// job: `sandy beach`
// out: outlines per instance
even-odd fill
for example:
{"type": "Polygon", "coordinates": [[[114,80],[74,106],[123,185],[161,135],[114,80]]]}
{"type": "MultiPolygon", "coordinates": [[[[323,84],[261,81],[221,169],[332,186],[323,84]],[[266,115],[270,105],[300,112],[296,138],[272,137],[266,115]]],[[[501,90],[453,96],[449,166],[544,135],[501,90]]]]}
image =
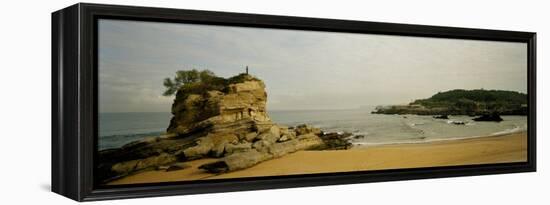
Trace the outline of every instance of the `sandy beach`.
{"type": "Polygon", "coordinates": [[[209,174],[197,168],[201,165],[210,162],[216,161],[216,159],[204,159],[185,162],[192,167],[181,170],[168,172],[164,171],[145,171],[110,182],[108,185],[180,181],[248,177],[303,174],[373,170],[443,166],[517,162],[523,162],[527,160],[527,132],[520,132],[511,134],[468,139],[412,144],[385,145],[366,147],[360,146],[347,150],[313,151],[300,151],[275,159],[266,161],[247,169],[221,174],[209,174]]]}

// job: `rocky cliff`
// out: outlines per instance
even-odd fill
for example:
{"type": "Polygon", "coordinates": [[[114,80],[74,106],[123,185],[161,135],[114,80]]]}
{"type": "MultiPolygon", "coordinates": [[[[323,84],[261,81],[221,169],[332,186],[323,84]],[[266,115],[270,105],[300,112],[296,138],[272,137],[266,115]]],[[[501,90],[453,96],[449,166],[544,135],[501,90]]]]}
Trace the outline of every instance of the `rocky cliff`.
{"type": "Polygon", "coordinates": [[[173,117],[166,132],[180,136],[184,136],[191,135],[196,132],[214,134],[229,132],[239,136],[245,133],[250,133],[254,127],[268,127],[273,124],[267,115],[266,108],[267,94],[265,90],[264,82],[246,74],[242,79],[242,82],[230,84],[222,91],[214,90],[210,90],[200,94],[185,94],[180,91],[178,91],[172,107],[172,111],[173,117]]]}
{"type": "Polygon", "coordinates": [[[131,143],[117,149],[106,150],[99,152],[99,165],[98,180],[104,182],[131,174],[140,171],[154,169],[161,167],[169,168],[181,162],[207,157],[220,158],[216,162],[200,166],[204,171],[217,173],[247,168],[263,161],[278,157],[301,150],[314,149],[347,149],[352,145],[341,135],[330,133],[324,133],[320,129],[305,125],[290,127],[275,124],[269,117],[266,109],[267,95],[264,84],[261,80],[249,75],[241,74],[237,81],[233,80],[225,86],[219,89],[213,89],[191,94],[184,89],[178,90],[172,108],[173,116],[167,129],[167,135],[152,138],[131,143]]]}

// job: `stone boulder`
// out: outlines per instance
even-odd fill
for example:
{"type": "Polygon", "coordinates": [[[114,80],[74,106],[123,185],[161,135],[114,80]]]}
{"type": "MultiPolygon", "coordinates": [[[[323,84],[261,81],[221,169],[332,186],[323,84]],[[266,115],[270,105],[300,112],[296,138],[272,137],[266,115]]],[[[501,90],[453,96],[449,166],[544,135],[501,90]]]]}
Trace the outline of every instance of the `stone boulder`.
{"type": "Polygon", "coordinates": [[[449,119],[448,115],[437,115],[432,117],[435,119],[449,119]]]}
{"type": "Polygon", "coordinates": [[[233,153],[218,161],[201,165],[199,168],[211,173],[221,173],[243,169],[254,166],[260,162],[276,158],[301,150],[317,149],[325,145],[324,144],[323,140],[311,132],[303,135],[299,136],[294,139],[278,143],[274,143],[268,146],[248,150],[250,151],[233,153]]]}
{"type": "Polygon", "coordinates": [[[167,165],[176,162],[177,160],[175,156],[166,153],[162,153],[162,154],[155,156],[148,157],[144,159],[133,160],[117,163],[112,166],[111,170],[117,174],[117,176],[125,176],[136,171],[140,171],[146,169],[150,169],[155,168],[162,165],[167,165]]]}
{"type": "Polygon", "coordinates": [[[313,133],[317,135],[321,133],[321,130],[318,128],[313,127],[309,125],[303,124],[302,125],[298,125],[294,130],[296,134],[297,135],[301,135],[309,133],[313,133]]]}
{"type": "Polygon", "coordinates": [[[230,144],[238,144],[238,137],[233,134],[224,133],[226,134],[209,134],[206,136],[200,138],[196,140],[197,145],[184,150],[183,149],[183,154],[187,160],[202,158],[206,156],[218,157],[223,156],[226,146],[230,144]]]}
{"type": "Polygon", "coordinates": [[[485,121],[500,122],[504,120],[500,117],[501,116],[495,113],[491,113],[493,114],[485,114],[480,116],[476,118],[474,118],[471,120],[478,121],[485,121]]]}

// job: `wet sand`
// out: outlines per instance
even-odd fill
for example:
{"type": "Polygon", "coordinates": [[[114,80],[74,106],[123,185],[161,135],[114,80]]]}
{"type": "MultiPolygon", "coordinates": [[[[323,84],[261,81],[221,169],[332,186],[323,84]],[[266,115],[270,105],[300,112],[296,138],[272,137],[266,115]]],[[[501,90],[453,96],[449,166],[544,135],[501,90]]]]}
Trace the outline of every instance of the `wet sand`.
{"type": "Polygon", "coordinates": [[[247,177],[302,174],[338,172],[392,169],[462,165],[516,162],[525,162],[527,158],[527,132],[516,133],[503,135],[468,139],[443,141],[426,143],[410,144],[385,145],[366,147],[359,146],[349,150],[301,151],[275,159],[263,162],[251,168],[222,174],[209,174],[197,168],[201,165],[210,162],[216,161],[216,159],[204,159],[185,162],[192,167],[182,170],[168,172],[162,171],[148,171],[135,174],[109,183],[113,185],[118,184],[124,184],[181,181],[247,177]]]}

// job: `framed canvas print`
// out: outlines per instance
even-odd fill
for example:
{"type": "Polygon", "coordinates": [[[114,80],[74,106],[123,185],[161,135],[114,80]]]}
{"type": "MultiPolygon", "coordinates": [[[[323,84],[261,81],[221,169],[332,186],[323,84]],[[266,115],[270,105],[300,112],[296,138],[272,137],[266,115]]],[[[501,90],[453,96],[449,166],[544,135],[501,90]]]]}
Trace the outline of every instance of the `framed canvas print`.
{"type": "Polygon", "coordinates": [[[535,171],[536,110],[535,83],[535,33],[311,18],[93,4],[78,4],[52,13],[52,191],[80,201],[323,185],[523,172],[535,171]]]}

